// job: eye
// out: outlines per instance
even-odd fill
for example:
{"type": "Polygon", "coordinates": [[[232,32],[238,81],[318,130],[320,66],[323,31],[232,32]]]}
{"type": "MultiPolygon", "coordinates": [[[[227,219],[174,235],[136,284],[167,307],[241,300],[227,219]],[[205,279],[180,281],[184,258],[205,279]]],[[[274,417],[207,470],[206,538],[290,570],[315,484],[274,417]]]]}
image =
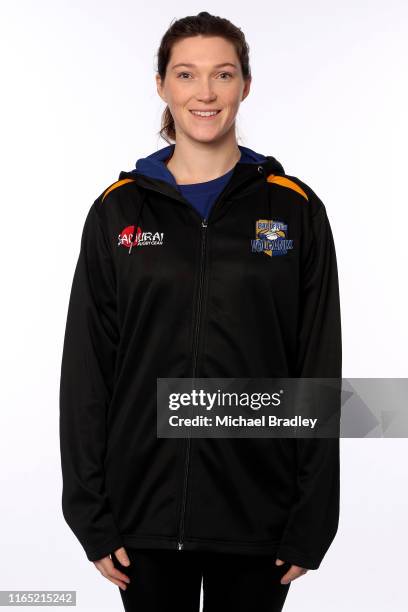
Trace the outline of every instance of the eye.
{"type": "MultiPolygon", "coordinates": [[[[185,72],[181,72],[177,74],[177,78],[182,78],[182,80],[188,80],[183,78],[183,75],[191,75],[191,73],[185,72]]],[[[228,72],[224,72],[220,73],[221,77],[223,75],[227,75],[227,77],[231,78],[233,77],[232,73],[228,72]]],[[[220,80],[228,80],[228,78],[223,78],[220,80]]]]}

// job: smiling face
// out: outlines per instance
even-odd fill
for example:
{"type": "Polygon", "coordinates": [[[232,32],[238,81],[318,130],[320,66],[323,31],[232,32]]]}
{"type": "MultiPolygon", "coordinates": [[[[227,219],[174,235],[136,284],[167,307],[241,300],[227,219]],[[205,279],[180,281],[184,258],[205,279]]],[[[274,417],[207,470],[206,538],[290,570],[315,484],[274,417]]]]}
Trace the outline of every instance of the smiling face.
{"type": "Polygon", "coordinates": [[[163,83],[157,73],[156,78],[157,90],[162,99],[166,102],[174,119],[177,135],[183,135],[196,141],[207,142],[217,140],[234,127],[235,119],[241,102],[249,93],[251,79],[244,80],[240,63],[233,44],[221,37],[205,37],[200,35],[182,39],[173,45],[163,83]],[[215,115],[199,116],[199,111],[218,111],[215,115]]]}

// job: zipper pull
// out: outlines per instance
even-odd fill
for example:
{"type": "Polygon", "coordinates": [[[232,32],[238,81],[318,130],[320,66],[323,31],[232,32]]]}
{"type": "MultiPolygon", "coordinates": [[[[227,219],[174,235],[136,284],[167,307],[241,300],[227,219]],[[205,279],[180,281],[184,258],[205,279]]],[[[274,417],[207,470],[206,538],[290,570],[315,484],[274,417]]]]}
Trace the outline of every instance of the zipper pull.
{"type": "Polygon", "coordinates": [[[183,544],[184,543],[180,542],[178,544],[178,550],[182,550],[183,548],[183,544]]]}
{"type": "Polygon", "coordinates": [[[208,224],[207,219],[205,218],[203,219],[201,224],[203,228],[206,228],[208,224]]]}

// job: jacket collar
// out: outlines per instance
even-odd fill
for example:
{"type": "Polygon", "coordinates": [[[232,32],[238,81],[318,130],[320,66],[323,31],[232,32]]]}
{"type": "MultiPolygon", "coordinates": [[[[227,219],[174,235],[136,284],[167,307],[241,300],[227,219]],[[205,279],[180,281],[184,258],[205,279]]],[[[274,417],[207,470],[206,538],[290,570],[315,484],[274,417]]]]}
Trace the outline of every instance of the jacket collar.
{"type": "MultiPolygon", "coordinates": [[[[146,157],[138,160],[135,169],[129,172],[121,171],[119,175],[119,180],[126,178],[135,179],[137,185],[147,190],[155,191],[174,199],[190,204],[181,194],[173,176],[167,168],[164,162],[172,155],[175,144],[163,148],[146,157]]],[[[284,174],[284,169],[280,162],[272,156],[265,156],[245,147],[238,145],[241,152],[241,158],[235,166],[231,177],[225,188],[218,198],[224,201],[228,198],[232,199],[241,195],[242,190],[260,181],[265,182],[269,174],[284,174]]]]}

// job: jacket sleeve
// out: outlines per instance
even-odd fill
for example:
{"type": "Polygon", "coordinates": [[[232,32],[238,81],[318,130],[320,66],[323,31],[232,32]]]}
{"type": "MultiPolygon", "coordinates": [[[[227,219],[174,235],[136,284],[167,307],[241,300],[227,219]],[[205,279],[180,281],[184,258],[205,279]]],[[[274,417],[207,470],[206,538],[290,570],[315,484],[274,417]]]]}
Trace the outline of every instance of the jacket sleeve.
{"type": "Polygon", "coordinates": [[[117,322],[115,302],[115,276],[110,246],[105,234],[97,207],[102,205],[97,199],[89,210],[83,228],[79,254],[73,278],[68,308],[62,356],[60,383],[60,417],[59,424],[61,463],[63,484],[62,493],[62,509],[64,518],[80,542],[89,560],[94,561],[106,556],[123,545],[109,506],[109,500],[104,487],[104,457],[106,441],[106,415],[112,392],[116,351],[119,336],[117,322]]]}
{"type": "MultiPolygon", "coordinates": [[[[333,405],[335,416],[340,424],[342,353],[340,306],[337,265],[334,242],[325,207],[313,191],[312,198],[320,205],[311,219],[310,235],[304,247],[301,281],[301,304],[298,331],[296,378],[335,378],[337,392],[333,405]]],[[[337,532],[339,519],[340,475],[340,445],[338,437],[326,438],[295,438],[297,463],[298,495],[285,529],[278,552],[278,558],[309,569],[317,569],[337,532]]]]}

